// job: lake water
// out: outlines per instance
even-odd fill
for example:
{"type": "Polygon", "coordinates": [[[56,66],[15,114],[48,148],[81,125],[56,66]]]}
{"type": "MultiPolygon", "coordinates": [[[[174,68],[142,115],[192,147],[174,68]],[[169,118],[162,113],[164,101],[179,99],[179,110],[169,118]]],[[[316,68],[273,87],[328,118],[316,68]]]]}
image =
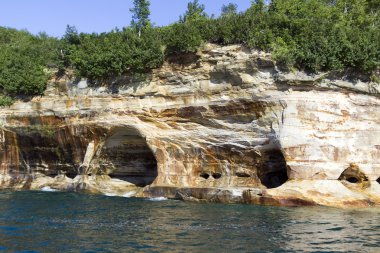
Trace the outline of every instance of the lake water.
{"type": "Polygon", "coordinates": [[[54,192],[0,192],[0,252],[291,252],[295,251],[320,252],[380,252],[380,209],[342,210],[333,208],[315,207],[288,208],[245,205],[206,204],[188,203],[179,201],[157,199],[149,200],[54,192]]]}

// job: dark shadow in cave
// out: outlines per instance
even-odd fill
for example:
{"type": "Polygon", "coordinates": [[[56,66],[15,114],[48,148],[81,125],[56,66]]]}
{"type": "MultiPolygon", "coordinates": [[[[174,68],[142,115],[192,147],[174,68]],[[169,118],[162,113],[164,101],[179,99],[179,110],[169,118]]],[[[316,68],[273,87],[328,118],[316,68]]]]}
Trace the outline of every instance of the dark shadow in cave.
{"type": "Polygon", "coordinates": [[[281,150],[277,149],[266,150],[266,151],[262,152],[263,163],[257,169],[257,173],[260,180],[262,184],[268,188],[275,188],[280,186],[285,183],[288,179],[286,162],[281,150]]]}
{"type": "Polygon", "coordinates": [[[355,177],[350,177],[346,179],[348,182],[353,183],[357,183],[360,181],[355,177]]]}
{"type": "Polygon", "coordinates": [[[380,177],[375,181],[378,181],[376,182],[380,184],[380,177]]]}
{"type": "MultiPolygon", "coordinates": [[[[58,174],[56,171],[42,171],[44,172],[38,171],[48,177],[53,178],[54,178],[59,175],[58,174]]],[[[35,169],[34,170],[35,172],[35,169]]]]}
{"type": "Polygon", "coordinates": [[[211,176],[207,173],[201,173],[200,176],[201,177],[205,179],[207,179],[211,176]]]}
{"type": "Polygon", "coordinates": [[[236,176],[242,178],[248,178],[252,176],[248,173],[244,172],[236,172],[236,176]]]}
{"type": "Polygon", "coordinates": [[[65,176],[71,179],[74,179],[77,175],[78,174],[70,173],[66,173],[65,176]]]}
{"type": "Polygon", "coordinates": [[[50,126],[33,125],[29,127],[16,127],[11,129],[17,134],[18,145],[19,147],[20,162],[24,167],[32,172],[38,172],[53,178],[59,175],[59,171],[65,171],[65,173],[69,173],[76,174],[71,146],[67,143],[60,142],[54,128],[50,126]]]}
{"type": "Polygon", "coordinates": [[[144,137],[143,138],[137,129],[130,127],[121,127],[113,129],[106,140],[100,156],[100,166],[103,167],[110,177],[126,181],[141,187],[152,184],[158,175],[157,168],[157,162],[155,157],[148,145],[144,137]]]}
{"type": "Polygon", "coordinates": [[[215,173],[213,173],[212,176],[214,179],[220,179],[222,176],[222,174],[217,172],[215,173]]]}

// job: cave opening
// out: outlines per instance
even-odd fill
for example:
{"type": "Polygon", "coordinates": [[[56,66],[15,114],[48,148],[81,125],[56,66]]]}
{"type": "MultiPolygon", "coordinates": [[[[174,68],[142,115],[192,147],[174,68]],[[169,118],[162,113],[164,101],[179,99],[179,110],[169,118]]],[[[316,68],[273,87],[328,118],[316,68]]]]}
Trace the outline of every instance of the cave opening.
{"type": "Polygon", "coordinates": [[[207,179],[211,176],[207,173],[201,173],[200,176],[201,177],[205,179],[207,179]]]}
{"type": "Polygon", "coordinates": [[[350,177],[346,179],[348,182],[353,183],[358,183],[359,181],[359,179],[355,177],[350,177]]]}
{"type": "Polygon", "coordinates": [[[55,178],[58,174],[59,173],[55,173],[54,171],[52,172],[47,172],[43,173],[44,175],[50,177],[51,178],[55,178]]]}
{"type": "Polygon", "coordinates": [[[358,166],[354,164],[350,164],[350,166],[342,172],[338,179],[338,180],[343,181],[345,181],[354,184],[361,184],[364,182],[368,182],[368,177],[364,174],[366,173],[362,172],[358,166]]]}
{"type": "Polygon", "coordinates": [[[338,179],[339,180],[347,187],[354,189],[362,189],[366,188],[370,186],[370,183],[368,178],[364,172],[355,164],[352,163],[352,164],[342,172],[338,179]]]}
{"type": "Polygon", "coordinates": [[[65,176],[71,179],[74,179],[77,175],[78,174],[70,173],[66,173],[65,176]]]}
{"type": "Polygon", "coordinates": [[[257,168],[257,174],[261,182],[261,184],[268,188],[275,188],[280,186],[288,181],[287,166],[286,161],[283,154],[280,149],[269,149],[271,150],[266,150],[262,152],[262,162],[257,168]]]}
{"type": "Polygon", "coordinates": [[[100,165],[103,169],[111,178],[126,181],[140,187],[143,187],[152,184],[158,175],[156,158],[147,143],[145,138],[141,135],[137,129],[130,127],[120,127],[112,130],[105,142],[100,157],[100,165]]]}
{"type": "Polygon", "coordinates": [[[375,181],[378,181],[376,182],[380,184],[380,177],[375,181]]]}
{"type": "Polygon", "coordinates": [[[222,175],[221,173],[216,172],[212,174],[212,177],[215,179],[220,179],[222,175]]]}
{"type": "Polygon", "coordinates": [[[236,176],[242,178],[248,178],[252,176],[248,173],[244,172],[236,172],[236,176]]]}

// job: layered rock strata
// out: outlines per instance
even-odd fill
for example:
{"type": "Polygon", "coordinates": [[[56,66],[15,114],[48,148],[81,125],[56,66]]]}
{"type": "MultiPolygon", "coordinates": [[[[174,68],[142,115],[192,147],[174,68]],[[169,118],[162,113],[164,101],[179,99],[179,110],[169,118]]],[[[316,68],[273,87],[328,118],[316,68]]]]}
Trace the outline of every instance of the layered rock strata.
{"type": "Polygon", "coordinates": [[[179,198],[184,200],[279,205],[323,205],[345,207],[364,207],[380,205],[380,115],[379,84],[342,75],[338,77],[330,73],[308,74],[301,72],[285,72],[280,70],[268,54],[249,50],[241,46],[220,46],[208,45],[198,54],[171,57],[163,67],[143,76],[126,76],[93,84],[86,80],[75,80],[66,76],[52,80],[45,95],[0,110],[0,174],[0,188],[33,189],[50,188],[60,190],[83,191],[122,196],[179,198]]]}

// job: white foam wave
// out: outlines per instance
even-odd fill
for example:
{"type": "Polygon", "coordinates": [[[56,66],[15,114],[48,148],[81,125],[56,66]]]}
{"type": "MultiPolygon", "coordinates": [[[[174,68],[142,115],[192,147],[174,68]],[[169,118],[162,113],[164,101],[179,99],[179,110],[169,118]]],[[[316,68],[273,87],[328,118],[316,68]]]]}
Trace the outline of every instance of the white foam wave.
{"type": "Polygon", "coordinates": [[[129,192],[128,192],[121,196],[124,197],[128,198],[133,196],[136,192],[133,191],[129,192]]]}
{"type": "Polygon", "coordinates": [[[234,197],[241,197],[243,194],[243,190],[239,189],[232,189],[231,192],[234,197]]]}
{"type": "Polygon", "coordinates": [[[150,201],[165,201],[169,199],[165,197],[155,197],[153,198],[149,198],[150,201]]]}
{"type": "Polygon", "coordinates": [[[42,191],[49,192],[54,192],[59,191],[48,186],[44,186],[46,187],[42,187],[40,190],[42,191]]]}

